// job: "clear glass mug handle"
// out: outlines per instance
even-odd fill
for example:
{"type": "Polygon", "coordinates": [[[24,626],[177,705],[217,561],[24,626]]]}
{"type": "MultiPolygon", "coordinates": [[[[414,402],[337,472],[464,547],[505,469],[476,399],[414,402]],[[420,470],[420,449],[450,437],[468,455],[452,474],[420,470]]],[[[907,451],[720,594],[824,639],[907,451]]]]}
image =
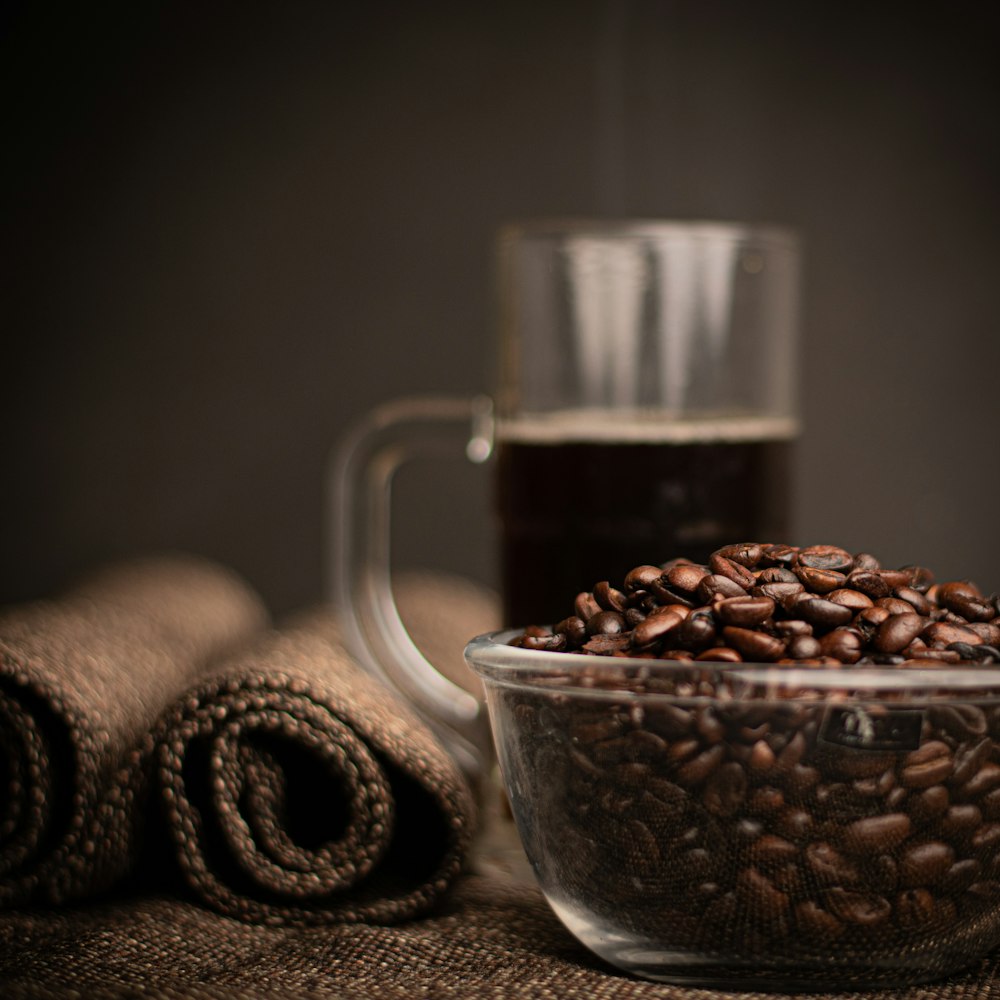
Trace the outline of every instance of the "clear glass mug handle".
{"type": "Polygon", "coordinates": [[[484,707],[475,696],[439,672],[412,641],[402,621],[392,593],[390,547],[392,481],[396,471],[406,463],[420,458],[455,457],[482,463],[490,457],[493,447],[493,406],[490,397],[419,396],[400,399],[376,407],[350,429],[330,458],[328,488],[329,533],[331,549],[327,556],[329,596],[337,607],[348,650],[367,671],[391,685],[423,716],[465,773],[478,782],[490,768],[490,735],[484,707]]]}

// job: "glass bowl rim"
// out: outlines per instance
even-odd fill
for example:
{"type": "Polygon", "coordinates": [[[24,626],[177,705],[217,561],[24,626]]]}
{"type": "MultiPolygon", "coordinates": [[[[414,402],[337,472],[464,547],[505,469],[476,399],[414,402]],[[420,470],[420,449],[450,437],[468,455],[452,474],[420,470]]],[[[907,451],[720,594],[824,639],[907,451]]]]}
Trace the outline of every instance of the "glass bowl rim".
{"type": "Polygon", "coordinates": [[[524,629],[506,628],[477,635],[467,643],[464,653],[467,664],[487,685],[544,690],[566,694],[578,694],[593,698],[632,698],[676,700],[676,695],[648,690],[630,690],[626,678],[641,682],[651,679],[667,681],[712,677],[759,700],[770,692],[786,701],[787,697],[779,692],[800,689],[831,693],[849,691],[860,695],[884,693],[894,696],[909,693],[922,702],[933,700],[951,701],[976,693],[976,701],[1000,700],[1000,665],[943,664],[939,667],[900,667],[876,665],[798,666],[789,664],[632,658],[525,649],[507,644],[524,629]],[[592,680],[603,671],[608,679],[621,679],[622,684],[595,686],[592,680]],[[580,682],[567,677],[574,669],[580,672],[580,682]]]}

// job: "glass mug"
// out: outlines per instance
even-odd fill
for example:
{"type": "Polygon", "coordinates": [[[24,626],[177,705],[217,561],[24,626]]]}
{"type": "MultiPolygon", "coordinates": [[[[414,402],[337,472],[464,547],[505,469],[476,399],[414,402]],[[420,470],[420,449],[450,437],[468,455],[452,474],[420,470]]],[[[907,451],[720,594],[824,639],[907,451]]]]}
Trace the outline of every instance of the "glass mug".
{"type": "Polygon", "coordinates": [[[390,585],[389,527],[392,474],[404,463],[433,454],[461,455],[494,468],[503,614],[507,626],[553,623],[569,614],[574,595],[601,580],[619,581],[631,567],[683,555],[700,562],[723,543],[753,539],[784,540],[791,538],[791,461],[799,427],[797,396],[799,251],[796,235],[780,227],[734,223],[627,220],[544,220],[503,227],[498,236],[499,375],[493,396],[408,398],[379,406],[356,424],[335,450],[330,468],[331,586],[349,648],[364,666],[401,692],[428,721],[468,774],[477,778],[490,768],[493,757],[481,694],[474,685],[443,676],[415,647],[400,620],[390,585]]]}

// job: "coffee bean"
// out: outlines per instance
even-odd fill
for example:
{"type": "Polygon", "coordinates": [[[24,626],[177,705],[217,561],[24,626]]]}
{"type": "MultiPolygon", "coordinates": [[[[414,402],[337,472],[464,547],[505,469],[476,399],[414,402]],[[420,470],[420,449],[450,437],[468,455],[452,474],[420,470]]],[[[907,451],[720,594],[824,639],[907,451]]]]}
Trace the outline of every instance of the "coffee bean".
{"type": "Polygon", "coordinates": [[[944,649],[949,643],[962,642],[974,645],[980,644],[983,640],[974,630],[956,624],[941,622],[933,622],[923,629],[921,636],[929,645],[944,649]]]}
{"type": "Polygon", "coordinates": [[[913,640],[917,637],[926,625],[926,619],[912,611],[907,613],[895,614],[891,613],[878,627],[874,635],[873,644],[876,650],[883,653],[897,653],[908,647],[913,640]]]}
{"type": "Polygon", "coordinates": [[[738,651],[746,661],[771,662],[780,658],[783,654],[785,645],[783,641],[765,633],[732,626],[724,626],[722,633],[727,643],[738,651]]]}
{"type": "Polygon", "coordinates": [[[800,565],[811,568],[836,571],[842,573],[846,573],[853,569],[855,562],[854,557],[844,549],[830,545],[817,545],[800,549],[795,561],[800,565]]]}
{"type": "Polygon", "coordinates": [[[745,591],[755,585],[755,579],[752,573],[737,562],[715,553],[709,558],[709,563],[712,573],[729,579],[745,591]]]}
{"type": "Polygon", "coordinates": [[[717,550],[715,554],[738,564],[748,569],[754,568],[763,556],[764,548],[757,542],[747,542],[724,546],[717,550]]]}
{"type": "Polygon", "coordinates": [[[626,623],[624,617],[621,613],[613,611],[599,611],[588,619],[586,623],[586,631],[591,636],[603,636],[616,635],[626,630],[626,623]]]}
{"type": "Polygon", "coordinates": [[[772,922],[784,916],[789,911],[789,897],[772,883],[764,874],[754,867],[748,867],[739,873],[736,880],[736,891],[738,896],[751,912],[760,917],[772,922]]]}
{"type": "Polygon", "coordinates": [[[783,567],[773,566],[756,571],[755,578],[758,587],[776,584],[791,584],[798,590],[802,590],[803,586],[794,572],[783,567]]]}
{"type": "Polygon", "coordinates": [[[889,585],[877,571],[861,570],[856,569],[848,575],[845,581],[848,588],[862,592],[874,601],[887,597],[892,593],[889,585]]]}
{"type": "Polygon", "coordinates": [[[794,660],[803,660],[821,656],[822,648],[819,641],[810,635],[797,635],[790,638],[784,654],[794,660]]]}
{"type": "Polygon", "coordinates": [[[873,603],[872,599],[860,591],[847,588],[839,588],[826,593],[826,599],[857,611],[872,607],[873,603]]]}
{"type": "Polygon", "coordinates": [[[836,940],[845,930],[844,924],[828,911],[819,906],[814,900],[807,899],[796,904],[794,911],[794,918],[797,929],[806,936],[824,941],[836,940]]]}
{"type": "Polygon", "coordinates": [[[697,586],[695,595],[702,604],[710,604],[719,597],[746,596],[746,590],[727,576],[712,573],[704,577],[697,586]]]}
{"type": "Polygon", "coordinates": [[[726,754],[724,746],[718,744],[704,750],[678,768],[675,776],[677,783],[685,787],[692,787],[703,783],[720,765],[724,759],[726,754]]]}
{"type": "Polygon", "coordinates": [[[813,597],[808,599],[799,601],[795,606],[796,615],[807,621],[815,627],[829,629],[848,624],[854,616],[851,609],[825,599],[813,597]]]}
{"type": "Polygon", "coordinates": [[[926,743],[919,749],[908,754],[904,759],[900,774],[901,784],[908,788],[925,788],[939,784],[952,775],[954,763],[948,744],[938,741],[931,741],[926,743]]]}
{"type": "Polygon", "coordinates": [[[909,586],[895,588],[893,596],[908,603],[913,609],[918,614],[925,617],[930,615],[933,609],[930,603],[923,594],[914,588],[909,586]]]}
{"type": "Polygon", "coordinates": [[[624,589],[627,594],[632,594],[638,591],[646,590],[655,582],[660,580],[662,573],[661,567],[652,565],[641,565],[631,569],[624,579],[624,589]]]}
{"type": "Polygon", "coordinates": [[[683,622],[684,617],[675,611],[666,609],[657,609],[649,614],[645,619],[634,627],[631,634],[631,643],[634,648],[642,649],[650,646],[663,638],[683,622]]]}
{"type": "Polygon", "coordinates": [[[900,893],[896,898],[895,903],[896,918],[902,930],[915,930],[931,923],[935,920],[936,904],[933,896],[926,888],[909,888],[900,893]]]}
{"type": "Polygon", "coordinates": [[[857,631],[847,627],[833,629],[819,639],[820,655],[830,656],[843,663],[849,664],[857,662],[861,655],[863,640],[857,631]]]}
{"type": "Polygon", "coordinates": [[[845,587],[846,579],[845,575],[832,570],[819,569],[801,565],[795,568],[795,573],[807,590],[819,594],[825,594],[845,587]]]}
{"type": "Polygon", "coordinates": [[[835,887],[825,891],[823,898],[827,908],[837,917],[846,923],[870,928],[884,923],[888,920],[892,910],[891,904],[884,898],[876,894],[835,887]]]}
{"type": "Polygon", "coordinates": [[[912,605],[905,601],[895,597],[887,596],[876,600],[874,606],[884,608],[894,615],[898,615],[915,613],[912,605]]]}
{"type": "Polygon", "coordinates": [[[816,879],[823,883],[844,886],[856,885],[861,879],[860,868],[827,842],[819,842],[808,845],[805,850],[805,858],[808,869],[816,879]]]}
{"type": "Polygon", "coordinates": [[[853,852],[871,852],[891,849],[899,845],[910,835],[912,824],[909,816],[904,813],[890,813],[866,817],[850,823],[844,830],[844,846],[853,852]]]}
{"type": "Polygon", "coordinates": [[[622,613],[626,610],[627,599],[625,594],[610,585],[609,581],[601,581],[594,586],[593,593],[594,598],[602,609],[622,613]]]}
{"type": "Polygon", "coordinates": [[[714,616],[725,625],[730,625],[748,628],[761,623],[773,614],[775,607],[775,602],[767,597],[756,597],[747,596],[741,597],[726,598],[713,604],[714,616]]]}
{"type": "Polygon", "coordinates": [[[746,796],[747,782],[745,773],[740,765],[732,761],[720,766],[707,780],[702,800],[707,810],[714,815],[725,818],[733,817],[742,807],[746,796]]]}
{"type": "Polygon", "coordinates": [[[591,618],[601,612],[601,608],[591,592],[581,592],[577,596],[574,602],[574,607],[575,615],[586,622],[591,618]]]}
{"type": "Polygon", "coordinates": [[[674,567],[664,575],[671,586],[687,593],[693,594],[697,589],[700,582],[709,575],[708,569],[704,566],[689,564],[674,567]]]}
{"type": "Polygon", "coordinates": [[[955,850],[950,846],[940,841],[929,841],[909,845],[902,851],[899,861],[899,875],[902,885],[907,888],[932,886],[939,882],[952,866],[955,860],[955,850]]]}

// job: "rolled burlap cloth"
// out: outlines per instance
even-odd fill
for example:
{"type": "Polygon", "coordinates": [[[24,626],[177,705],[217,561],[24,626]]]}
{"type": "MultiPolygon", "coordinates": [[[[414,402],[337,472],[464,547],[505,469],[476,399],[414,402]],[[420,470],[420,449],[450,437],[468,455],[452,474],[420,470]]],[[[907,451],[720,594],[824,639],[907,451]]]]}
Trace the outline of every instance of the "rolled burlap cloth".
{"type": "Polygon", "coordinates": [[[205,660],[265,624],[268,618],[258,597],[242,579],[211,562],[186,555],[167,555],[120,562],[86,579],[56,599],[11,606],[0,610],[0,776],[7,793],[0,801],[0,907],[35,901],[54,903],[88,893],[96,883],[112,880],[130,867],[135,847],[129,836],[128,798],[115,793],[119,774],[159,714],[197,675],[205,660]]]}
{"type": "MultiPolygon", "coordinates": [[[[226,915],[261,924],[394,923],[429,910],[458,877],[474,829],[475,807],[464,777],[422,721],[398,697],[356,665],[343,646],[333,609],[317,606],[226,657],[213,676],[178,699],[153,730],[153,794],[172,860],[195,898],[226,915]]],[[[458,658],[473,629],[491,627],[496,606],[478,587],[455,577],[416,577],[401,583],[408,622],[436,621],[435,652],[458,658]],[[452,613],[442,621],[429,604],[443,601],[452,613]]]]}

